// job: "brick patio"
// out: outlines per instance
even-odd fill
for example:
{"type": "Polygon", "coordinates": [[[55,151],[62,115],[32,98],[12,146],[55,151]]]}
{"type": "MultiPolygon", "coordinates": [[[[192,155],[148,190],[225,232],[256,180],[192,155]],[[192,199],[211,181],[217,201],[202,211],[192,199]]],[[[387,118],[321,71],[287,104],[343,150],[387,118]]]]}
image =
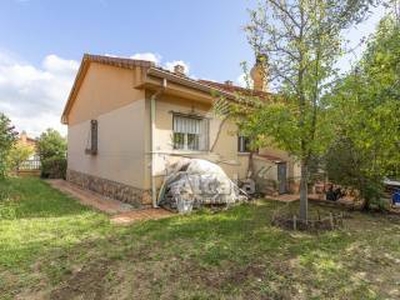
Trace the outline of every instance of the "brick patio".
{"type": "Polygon", "coordinates": [[[79,200],[80,203],[86,206],[89,206],[95,209],[110,215],[110,219],[113,224],[123,225],[127,225],[135,222],[147,220],[151,220],[169,217],[175,214],[161,208],[154,208],[134,209],[133,206],[123,202],[107,198],[94,192],[83,189],[64,180],[60,180],[46,180],[52,187],[63,193],[70,195],[79,200]]]}

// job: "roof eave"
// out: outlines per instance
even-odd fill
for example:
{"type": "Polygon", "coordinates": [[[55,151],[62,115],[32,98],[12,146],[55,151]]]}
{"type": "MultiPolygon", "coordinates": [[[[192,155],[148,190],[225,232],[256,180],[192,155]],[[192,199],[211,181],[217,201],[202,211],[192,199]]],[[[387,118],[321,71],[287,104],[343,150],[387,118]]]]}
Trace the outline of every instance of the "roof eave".
{"type": "Polygon", "coordinates": [[[68,125],[68,117],[67,117],[73,102],[73,100],[75,97],[80,85],[80,81],[84,79],[83,78],[88,68],[88,54],[84,54],[79,68],[76,76],[71,90],[69,94],[68,99],[63,111],[61,118],[61,123],[65,125],[68,125]]]}
{"type": "Polygon", "coordinates": [[[165,71],[158,68],[153,67],[148,69],[147,74],[149,76],[153,76],[159,78],[164,78],[178,84],[206,93],[210,95],[221,96],[231,99],[235,99],[235,95],[219,89],[212,87],[208,86],[190,78],[176,75],[168,71],[165,71]]]}
{"type": "Polygon", "coordinates": [[[133,69],[137,67],[150,68],[155,64],[149,61],[120,58],[111,57],[98,55],[93,55],[85,53],[83,56],[81,63],[67,101],[62,114],[61,121],[62,124],[67,125],[68,123],[68,115],[73,104],[75,98],[79,90],[80,86],[87,71],[91,62],[99,63],[121,68],[128,69],[133,69]]]}

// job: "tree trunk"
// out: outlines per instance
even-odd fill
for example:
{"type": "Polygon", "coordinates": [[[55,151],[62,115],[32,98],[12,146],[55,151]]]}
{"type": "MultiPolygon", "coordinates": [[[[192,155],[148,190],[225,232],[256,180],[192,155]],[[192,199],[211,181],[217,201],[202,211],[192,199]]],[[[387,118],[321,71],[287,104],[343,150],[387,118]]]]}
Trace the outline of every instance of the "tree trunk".
{"type": "Polygon", "coordinates": [[[303,159],[301,162],[301,169],[300,190],[300,219],[307,221],[308,219],[308,165],[303,159]]]}

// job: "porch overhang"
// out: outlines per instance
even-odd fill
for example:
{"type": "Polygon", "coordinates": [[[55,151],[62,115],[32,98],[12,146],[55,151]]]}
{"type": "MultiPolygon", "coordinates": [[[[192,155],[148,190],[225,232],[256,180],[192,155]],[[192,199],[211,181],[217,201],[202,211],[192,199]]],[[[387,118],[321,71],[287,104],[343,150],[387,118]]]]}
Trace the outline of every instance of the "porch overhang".
{"type": "Polygon", "coordinates": [[[167,79],[167,85],[162,94],[185,98],[186,99],[209,104],[213,103],[217,99],[223,97],[230,100],[235,100],[235,95],[210,87],[197,81],[184,76],[180,76],[168,71],[153,67],[154,68],[149,68],[143,82],[142,82],[134,87],[138,89],[143,89],[155,92],[163,85],[163,81],[167,79]]]}

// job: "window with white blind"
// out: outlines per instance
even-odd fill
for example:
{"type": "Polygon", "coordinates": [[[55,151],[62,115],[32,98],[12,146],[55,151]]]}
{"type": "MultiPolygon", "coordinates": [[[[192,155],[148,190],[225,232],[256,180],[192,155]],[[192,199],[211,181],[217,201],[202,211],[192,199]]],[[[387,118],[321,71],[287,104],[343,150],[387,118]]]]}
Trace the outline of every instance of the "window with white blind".
{"type": "Polygon", "coordinates": [[[173,119],[173,145],[174,149],[183,150],[187,150],[204,151],[208,150],[208,120],[204,118],[193,116],[180,115],[174,114],[173,119]]]}

